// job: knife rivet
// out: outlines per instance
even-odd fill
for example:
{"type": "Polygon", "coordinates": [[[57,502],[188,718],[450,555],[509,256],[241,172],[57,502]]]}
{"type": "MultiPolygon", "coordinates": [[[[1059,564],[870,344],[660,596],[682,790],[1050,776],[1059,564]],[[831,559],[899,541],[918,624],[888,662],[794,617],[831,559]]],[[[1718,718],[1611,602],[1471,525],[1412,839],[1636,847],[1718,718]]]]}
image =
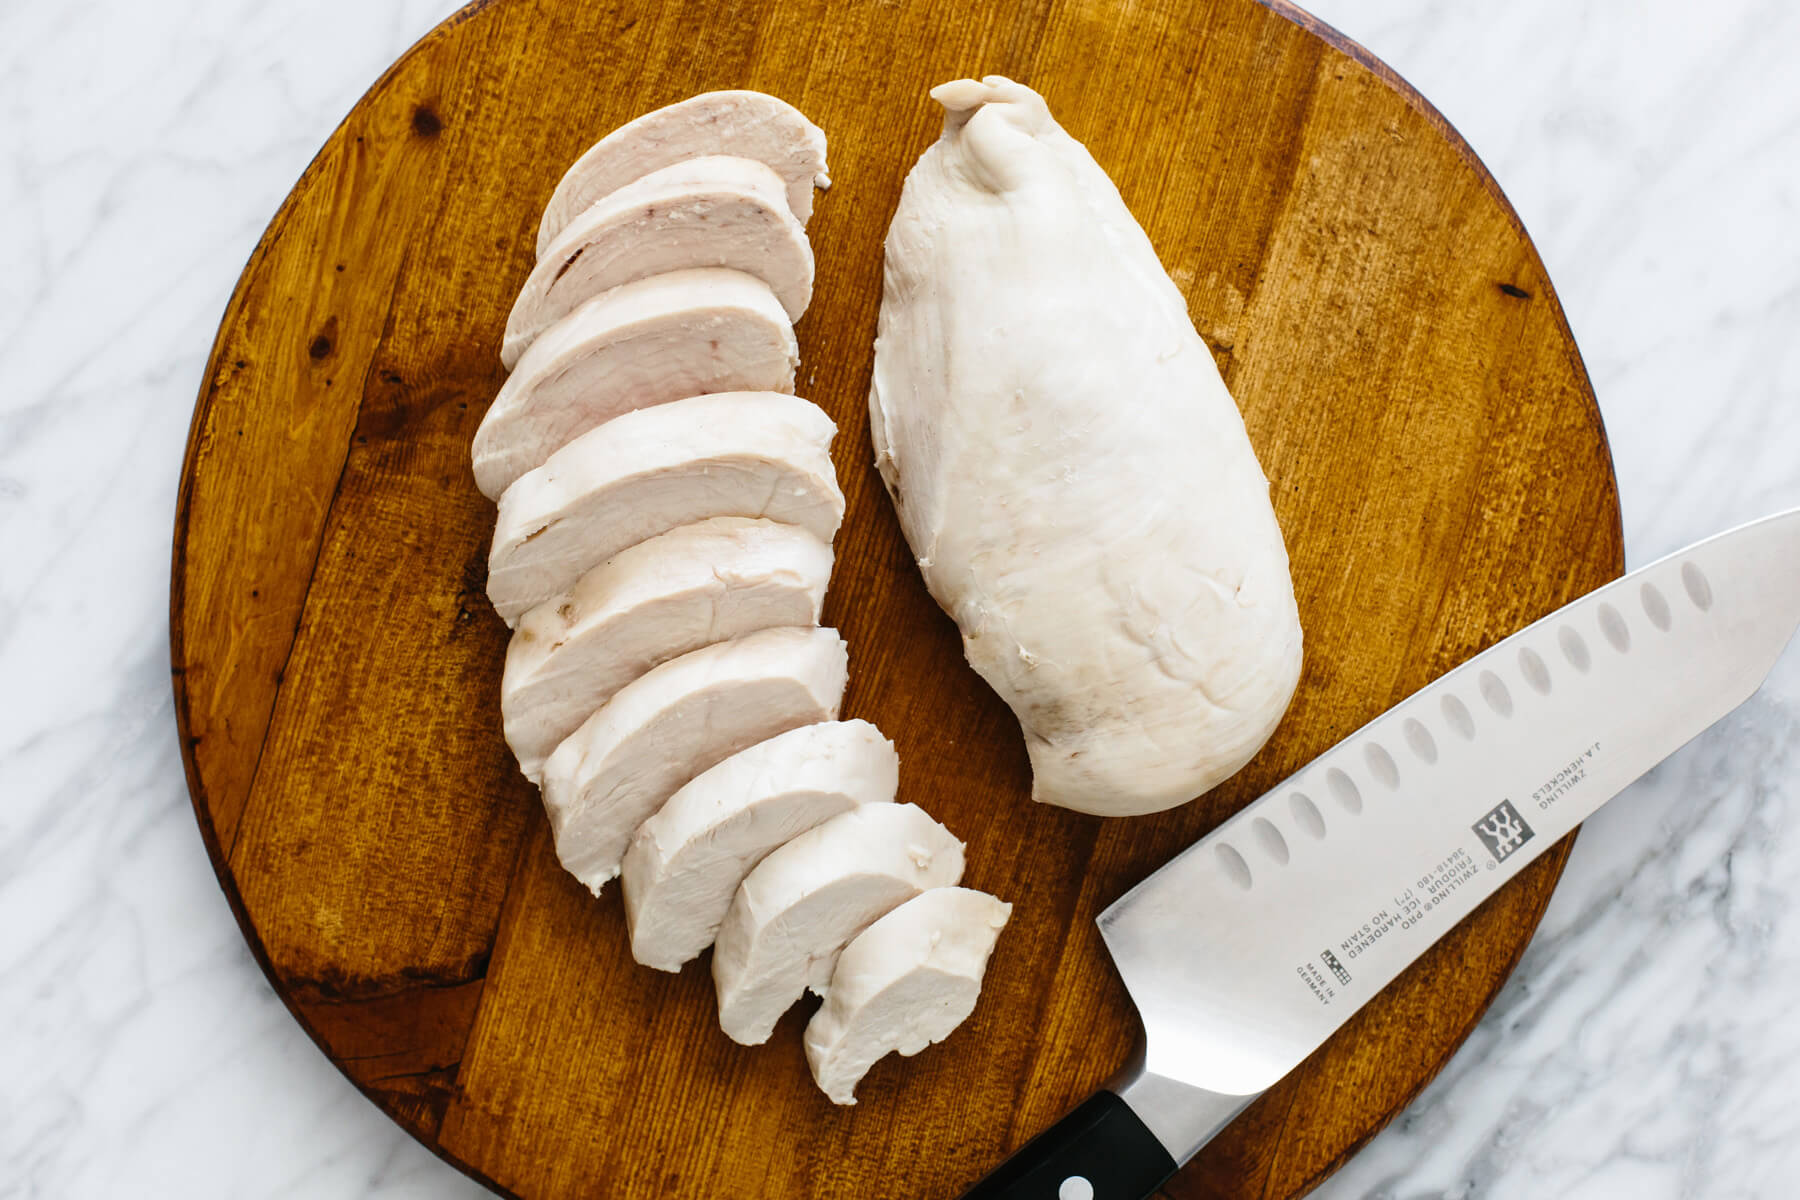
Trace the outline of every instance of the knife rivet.
{"type": "Polygon", "coordinates": [[[1063,1179],[1058,1189],[1057,1200],[1094,1200],[1095,1192],[1092,1184],[1084,1177],[1076,1175],[1063,1179]]]}

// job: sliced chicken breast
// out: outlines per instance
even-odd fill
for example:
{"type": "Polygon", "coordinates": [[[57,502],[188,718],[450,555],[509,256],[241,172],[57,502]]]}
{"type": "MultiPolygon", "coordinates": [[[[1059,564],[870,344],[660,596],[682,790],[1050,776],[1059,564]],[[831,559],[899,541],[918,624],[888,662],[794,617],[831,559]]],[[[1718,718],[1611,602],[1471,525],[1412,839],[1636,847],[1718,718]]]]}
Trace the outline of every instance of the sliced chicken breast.
{"type": "Polygon", "coordinates": [[[510,627],[527,611],[570,590],[584,573],[630,547],[673,528],[718,516],[760,517],[798,526],[829,544],[845,512],[828,451],[836,426],[822,410],[804,399],[775,393],[722,393],[677,401],[628,413],[575,439],[502,493],[489,561],[488,595],[498,613],[510,627]]]}
{"type": "Polygon", "coordinates": [[[560,862],[595,894],[617,874],[627,845],[640,824],[692,778],[731,755],[787,730],[836,718],[847,675],[847,650],[836,630],[779,628],[704,647],[660,665],[626,686],[557,747],[544,765],[542,787],[560,862]]]}
{"type": "Polygon", "coordinates": [[[875,1062],[893,1051],[908,1057],[948,1037],[974,1010],[988,960],[999,934],[1009,919],[1012,906],[979,891],[945,886],[922,893],[877,920],[843,948],[822,1005],[806,1027],[804,1049],[817,1084],[835,1104],[853,1105],[856,1086],[875,1062]]]}
{"type": "Polygon", "coordinates": [[[538,235],[537,252],[540,256],[574,217],[601,198],[655,170],[698,156],[733,155],[760,161],[772,169],[784,180],[789,207],[803,226],[811,216],[814,188],[828,188],[825,134],[795,108],[780,99],[759,92],[734,90],[703,93],[641,116],[605,136],[580,157],[562,178],[546,207],[538,235]]]}
{"type": "Polygon", "coordinates": [[[500,357],[511,370],[535,338],[580,304],[618,286],[663,273],[701,267],[729,268],[749,273],[766,282],[792,320],[799,320],[810,300],[815,262],[804,229],[789,208],[781,179],[766,165],[746,158],[714,156],[683,161],[657,170],[599,200],[574,218],[552,242],[529,275],[510,313],[500,357]]]}
{"type": "Polygon", "coordinates": [[[506,737],[527,777],[538,780],[545,757],[622,687],[659,664],[702,647],[767,628],[816,625],[832,567],[832,548],[802,528],[758,519],[723,516],[677,528],[627,549],[583,576],[572,591],[527,611],[510,643],[501,686],[501,703],[506,737]]]}
{"type": "Polygon", "coordinates": [[[721,1027],[731,1039],[747,1046],[766,1042],[782,1014],[809,988],[822,993],[829,984],[841,948],[877,919],[920,892],[957,883],[964,865],[962,843],[912,803],[863,805],[824,822],[769,854],[743,879],[717,935],[712,963],[721,1027]]]}
{"type": "Polygon", "coordinates": [[[771,852],[805,831],[860,805],[893,801],[898,782],[898,758],[891,742],[865,720],[813,724],[798,728],[742,751],[693,779],[639,827],[623,860],[622,883],[634,957],[646,966],[675,972],[711,944],[744,877],[771,852]]]}
{"type": "Polygon", "coordinates": [[[766,284],[752,275],[726,269],[704,268],[654,276],[617,287],[575,308],[532,342],[488,409],[473,441],[473,470],[479,489],[495,499],[517,478],[578,435],[628,411],[706,393],[730,391],[792,392],[799,349],[787,314],[766,284]]]}

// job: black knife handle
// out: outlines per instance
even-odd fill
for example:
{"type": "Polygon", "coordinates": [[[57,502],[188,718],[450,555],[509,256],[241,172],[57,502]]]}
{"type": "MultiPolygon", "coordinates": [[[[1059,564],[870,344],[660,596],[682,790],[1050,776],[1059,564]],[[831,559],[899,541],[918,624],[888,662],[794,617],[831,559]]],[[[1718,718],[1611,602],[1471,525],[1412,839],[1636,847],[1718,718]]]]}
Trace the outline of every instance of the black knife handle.
{"type": "Polygon", "coordinates": [[[1101,1089],[1051,1128],[1033,1139],[962,1196],[962,1200],[1145,1200],[1173,1175],[1178,1164],[1125,1101],[1111,1091],[1101,1089]]]}

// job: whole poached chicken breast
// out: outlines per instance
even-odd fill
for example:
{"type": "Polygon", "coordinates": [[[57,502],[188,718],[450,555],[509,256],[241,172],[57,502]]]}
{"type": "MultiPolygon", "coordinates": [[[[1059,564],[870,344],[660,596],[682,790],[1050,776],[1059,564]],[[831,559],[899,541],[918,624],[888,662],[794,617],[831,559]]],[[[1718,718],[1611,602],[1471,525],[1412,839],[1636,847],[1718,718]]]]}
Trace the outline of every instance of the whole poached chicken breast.
{"type": "Polygon", "coordinates": [[[1102,169],[1051,117],[1040,95],[1001,77],[945,83],[931,94],[947,110],[944,132],[909,174],[886,243],[885,279],[870,400],[876,462],[931,594],[960,627],[968,660],[1015,711],[1028,744],[1036,800],[1109,816],[1151,812],[1187,802],[1241,768],[1273,732],[1298,681],[1302,639],[1281,531],[1242,419],[1152,246],[1102,169]]]}

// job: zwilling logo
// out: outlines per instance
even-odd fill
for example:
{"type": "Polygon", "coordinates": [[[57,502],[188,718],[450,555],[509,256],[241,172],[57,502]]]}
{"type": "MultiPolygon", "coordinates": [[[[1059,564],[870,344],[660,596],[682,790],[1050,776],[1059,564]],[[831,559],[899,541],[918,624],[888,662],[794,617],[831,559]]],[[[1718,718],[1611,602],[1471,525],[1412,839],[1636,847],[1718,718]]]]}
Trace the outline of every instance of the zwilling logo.
{"type": "Polygon", "coordinates": [[[1504,861],[1533,837],[1534,832],[1512,805],[1510,801],[1506,799],[1471,827],[1497,861],[1504,861]]]}
{"type": "Polygon", "coordinates": [[[1330,950],[1324,950],[1321,955],[1321,959],[1336,977],[1341,984],[1348,985],[1351,981],[1351,976],[1347,970],[1330,950]]]}

